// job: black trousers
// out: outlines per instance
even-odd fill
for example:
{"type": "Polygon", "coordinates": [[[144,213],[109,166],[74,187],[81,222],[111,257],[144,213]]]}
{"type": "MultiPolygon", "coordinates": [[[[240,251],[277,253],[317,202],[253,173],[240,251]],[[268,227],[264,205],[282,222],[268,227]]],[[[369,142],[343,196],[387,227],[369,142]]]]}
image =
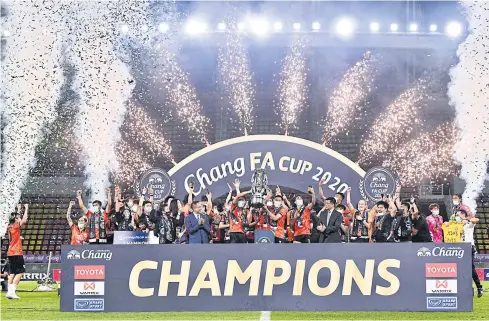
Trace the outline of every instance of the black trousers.
{"type": "Polygon", "coordinates": [[[246,237],[244,233],[234,232],[230,232],[230,243],[247,243],[247,241],[246,237]]]}
{"type": "Polygon", "coordinates": [[[476,270],[474,263],[474,255],[476,251],[475,252],[475,248],[473,245],[472,250],[472,277],[475,284],[478,289],[482,288],[482,286],[477,273],[476,270]]]}

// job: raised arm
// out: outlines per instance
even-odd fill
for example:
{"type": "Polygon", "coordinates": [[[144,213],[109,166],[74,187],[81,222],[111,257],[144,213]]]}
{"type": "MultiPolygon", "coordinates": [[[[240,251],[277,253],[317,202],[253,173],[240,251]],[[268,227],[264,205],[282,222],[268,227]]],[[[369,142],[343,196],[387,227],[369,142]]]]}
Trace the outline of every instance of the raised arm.
{"type": "Polygon", "coordinates": [[[67,216],[66,216],[69,226],[72,227],[73,223],[72,218],[71,220],[71,215],[72,207],[75,203],[74,201],[70,201],[69,208],[68,206],[67,212],[67,216]]]}
{"type": "Polygon", "coordinates": [[[229,184],[228,182],[228,184],[229,192],[225,201],[225,204],[228,204],[231,199],[232,195],[232,188],[229,184]]]}
{"type": "Polygon", "coordinates": [[[79,206],[85,215],[88,213],[88,209],[85,206],[83,202],[82,196],[82,192],[83,191],[79,190],[77,192],[77,198],[79,206]]]}
{"type": "Polygon", "coordinates": [[[111,207],[112,205],[111,192],[110,188],[107,188],[106,190],[107,196],[107,200],[106,213],[110,213],[111,207]]]}
{"type": "Polygon", "coordinates": [[[150,185],[148,190],[149,194],[150,198],[149,196],[149,200],[153,205],[154,203],[153,193],[153,189],[152,185],[150,185]]]}
{"type": "Polygon", "coordinates": [[[324,180],[321,179],[319,182],[318,186],[319,192],[320,197],[324,200],[327,198],[325,197],[323,192],[322,185],[324,184],[324,180]]]}
{"type": "Polygon", "coordinates": [[[24,204],[25,211],[23,216],[20,222],[20,226],[24,226],[22,225],[26,224],[28,217],[28,206],[29,206],[28,204],[24,204]]]}
{"type": "Polygon", "coordinates": [[[414,213],[419,212],[418,208],[415,201],[414,197],[411,197],[410,201],[411,207],[412,205],[413,211],[416,212],[414,213]]]}
{"type": "Polygon", "coordinates": [[[116,185],[115,190],[114,196],[115,210],[117,214],[119,212],[121,207],[122,207],[121,196],[121,191],[119,186],[117,186],[116,185]]]}
{"type": "Polygon", "coordinates": [[[314,208],[316,201],[316,197],[315,192],[313,187],[312,186],[308,188],[308,192],[311,194],[312,200],[311,198],[311,203],[307,206],[310,210],[314,208]]]}
{"type": "Polygon", "coordinates": [[[351,187],[348,187],[346,193],[346,198],[347,206],[350,211],[354,211],[355,209],[352,203],[351,202],[351,187]]]}
{"type": "Polygon", "coordinates": [[[233,184],[235,187],[236,193],[238,194],[242,193],[240,191],[240,181],[239,179],[235,179],[234,183],[233,184]]]}
{"type": "Polygon", "coordinates": [[[210,214],[211,212],[213,216],[212,208],[213,210],[212,198],[212,194],[209,190],[206,196],[207,198],[207,207],[208,211],[210,211],[210,214]]]}
{"type": "Polygon", "coordinates": [[[242,192],[238,194],[237,195],[234,199],[233,202],[233,204],[237,204],[239,198],[251,193],[251,190],[243,192],[242,192]]]}
{"type": "Polygon", "coordinates": [[[402,208],[401,207],[400,197],[401,187],[399,184],[396,188],[396,190],[394,196],[395,204],[397,208],[398,209],[402,208]]]}

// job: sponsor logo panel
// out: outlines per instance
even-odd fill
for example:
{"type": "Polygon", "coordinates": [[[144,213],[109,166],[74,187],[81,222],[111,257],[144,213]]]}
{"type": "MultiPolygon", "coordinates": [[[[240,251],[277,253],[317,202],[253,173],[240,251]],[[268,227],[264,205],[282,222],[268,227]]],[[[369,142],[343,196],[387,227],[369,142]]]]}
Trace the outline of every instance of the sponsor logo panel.
{"type": "Polygon", "coordinates": [[[74,291],[74,295],[82,295],[103,296],[105,293],[105,282],[101,281],[86,281],[84,282],[75,282],[74,291]]]}
{"type": "Polygon", "coordinates": [[[74,279],[77,280],[101,280],[105,279],[105,266],[103,265],[87,265],[85,266],[75,266],[74,269],[74,279]]]}
{"type": "Polygon", "coordinates": [[[427,297],[427,309],[431,310],[435,309],[439,309],[456,310],[458,305],[457,298],[457,297],[427,297]]]}
{"type": "Polygon", "coordinates": [[[454,246],[436,246],[438,247],[434,247],[431,251],[429,248],[425,247],[420,248],[417,252],[417,256],[420,257],[455,257],[460,259],[464,256],[465,250],[460,247],[454,246]]]}
{"type": "Polygon", "coordinates": [[[485,281],[489,281],[489,269],[484,269],[484,279],[485,281]]]}
{"type": "Polygon", "coordinates": [[[457,279],[427,279],[426,282],[426,293],[431,294],[456,294],[457,292],[457,279]]]}
{"type": "Polygon", "coordinates": [[[457,263],[426,263],[425,265],[426,277],[439,277],[443,278],[448,277],[457,277],[457,263]]]}
{"type": "Polygon", "coordinates": [[[111,250],[84,250],[80,252],[80,251],[76,250],[72,250],[67,254],[66,258],[70,260],[89,259],[103,259],[107,261],[111,260],[112,258],[112,254],[111,250]]]}
{"type": "Polygon", "coordinates": [[[479,280],[482,280],[480,281],[484,280],[484,269],[480,268],[476,268],[476,272],[479,278],[479,280]]]}
{"type": "Polygon", "coordinates": [[[74,310],[77,311],[104,311],[104,299],[74,299],[74,310]]]}

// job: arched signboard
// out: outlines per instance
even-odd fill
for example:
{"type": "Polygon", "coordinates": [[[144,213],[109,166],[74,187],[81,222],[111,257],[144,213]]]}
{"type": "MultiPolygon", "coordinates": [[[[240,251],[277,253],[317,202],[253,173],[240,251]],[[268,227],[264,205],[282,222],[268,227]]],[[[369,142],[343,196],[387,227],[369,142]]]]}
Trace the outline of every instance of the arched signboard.
{"type": "MultiPolygon", "coordinates": [[[[292,188],[306,192],[309,185],[316,187],[318,183],[323,177],[326,182],[323,187],[325,195],[332,195],[336,192],[345,192],[348,187],[352,187],[352,200],[356,201],[362,198],[360,191],[365,171],[356,164],[342,155],[322,145],[306,140],[289,136],[275,135],[250,135],[226,140],[207,147],[191,155],[176,165],[168,172],[169,180],[161,185],[168,185],[168,195],[172,190],[178,198],[183,198],[187,192],[188,185],[192,180],[195,185],[195,191],[197,195],[204,195],[207,188],[216,196],[228,193],[228,184],[238,177],[242,182],[242,186],[251,186],[251,178],[255,169],[263,168],[268,178],[269,186],[273,187],[277,185],[292,188]]],[[[167,193],[162,191],[162,196],[167,193]]],[[[144,186],[147,182],[141,182],[144,186]]]]}

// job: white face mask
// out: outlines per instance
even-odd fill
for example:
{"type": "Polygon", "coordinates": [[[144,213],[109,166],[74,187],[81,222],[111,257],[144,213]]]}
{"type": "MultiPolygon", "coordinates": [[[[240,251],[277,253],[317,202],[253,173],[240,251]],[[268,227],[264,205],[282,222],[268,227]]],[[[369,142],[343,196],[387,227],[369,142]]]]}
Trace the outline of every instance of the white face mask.
{"type": "Polygon", "coordinates": [[[432,213],[434,216],[438,216],[439,214],[439,210],[433,210],[432,213]]]}
{"type": "Polygon", "coordinates": [[[99,211],[99,206],[93,206],[93,211],[94,213],[99,211]]]}
{"type": "Polygon", "coordinates": [[[133,204],[134,205],[132,201],[128,201],[127,204],[128,207],[131,208],[132,208],[133,204]]]}
{"type": "Polygon", "coordinates": [[[145,208],[145,212],[147,213],[151,212],[152,208],[153,207],[147,206],[145,208]]]}
{"type": "Polygon", "coordinates": [[[266,205],[269,207],[270,207],[274,204],[273,203],[272,201],[268,201],[266,205]]]}
{"type": "Polygon", "coordinates": [[[85,228],[85,224],[81,223],[78,223],[78,226],[79,230],[83,230],[85,228]]]}
{"type": "Polygon", "coordinates": [[[458,206],[460,203],[460,201],[458,200],[453,200],[453,204],[454,206],[458,206]]]}
{"type": "Polygon", "coordinates": [[[457,221],[455,222],[462,222],[462,218],[460,216],[456,216],[455,220],[457,221]]]}
{"type": "Polygon", "coordinates": [[[245,202],[243,201],[238,201],[238,207],[243,208],[245,206],[245,202]]]}
{"type": "Polygon", "coordinates": [[[278,208],[281,207],[281,202],[279,201],[274,201],[274,207],[278,208]]]}
{"type": "Polygon", "coordinates": [[[340,204],[341,203],[339,198],[335,197],[334,197],[336,201],[336,204],[340,204]]]}
{"type": "Polygon", "coordinates": [[[303,204],[303,200],[296,200],[296,203],[297,207],[301,207],[303,204]]]}

